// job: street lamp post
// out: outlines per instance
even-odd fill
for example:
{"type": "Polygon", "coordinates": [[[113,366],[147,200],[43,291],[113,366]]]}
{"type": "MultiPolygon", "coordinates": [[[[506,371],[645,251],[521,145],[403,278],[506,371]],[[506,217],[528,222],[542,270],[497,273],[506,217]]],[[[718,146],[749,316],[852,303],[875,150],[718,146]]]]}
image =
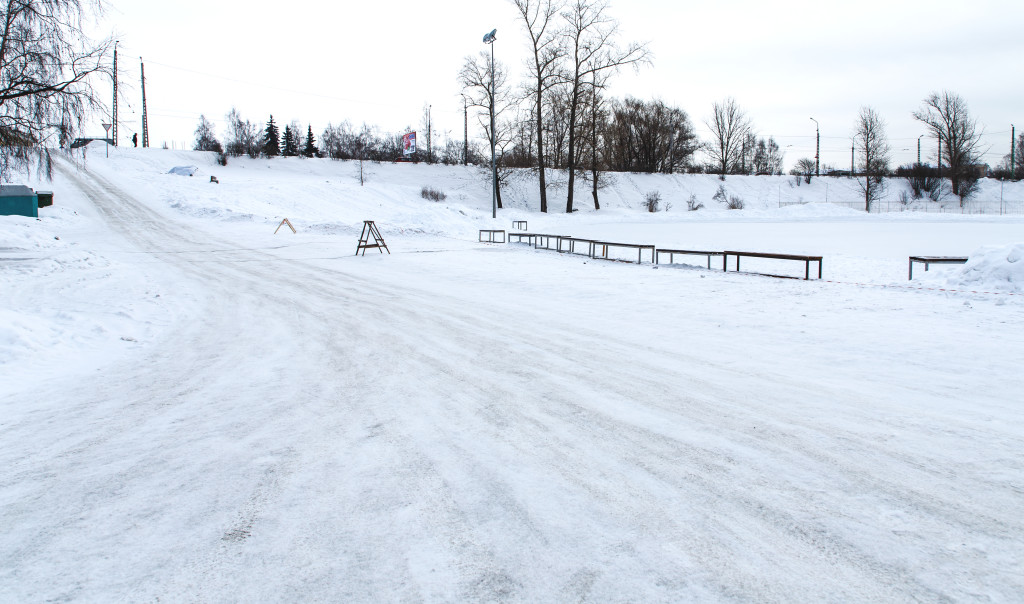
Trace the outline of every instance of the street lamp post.
{"type": "Polygon", "coordinates": [[[917,163],[919,167],[921,164],[921,138],[925,135],[921,135],[918,137],[917,144],[917,163]]]}
{"type": "Polygon", "coordinates": [[[491,81],[490,108],[490,134],[491,156],[492,180],[492,218],[496,218],[497,178],[495,160],[495,118],[494,114],[495,96],[494,44],[496,37],[496,28],[484,36],[483,42],[491,46],[491,64],[490,77],[491,81]]]}
{"type": "Polygon", "coordinates": [[[815,118],[811,117],[810,119],[815,122],[816,126],[816,157],[815,155],[816,165],[815,175],[816,177],[820,176],[819,170],[820,162],[820,130],[818,122],[815,118]]]}

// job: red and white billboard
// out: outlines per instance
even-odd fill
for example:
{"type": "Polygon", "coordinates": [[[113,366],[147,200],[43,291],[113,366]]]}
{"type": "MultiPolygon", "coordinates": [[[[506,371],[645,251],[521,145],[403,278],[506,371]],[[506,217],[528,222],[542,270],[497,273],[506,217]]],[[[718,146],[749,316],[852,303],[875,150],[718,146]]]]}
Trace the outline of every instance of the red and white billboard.
{"type": "Polygon", "coordinates": [[[416,132],[411,132],[406,134],[402,136],[403,148],[403,155],[413,155],[416,151],[416,132]]]}

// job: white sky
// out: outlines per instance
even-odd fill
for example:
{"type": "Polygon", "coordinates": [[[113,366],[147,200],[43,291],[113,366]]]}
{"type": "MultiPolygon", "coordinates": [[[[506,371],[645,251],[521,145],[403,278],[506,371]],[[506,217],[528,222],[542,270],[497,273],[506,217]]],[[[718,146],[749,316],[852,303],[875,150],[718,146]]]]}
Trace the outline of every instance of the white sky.
{"type": "MultiPolygon", "coordinates": [[[[613,0],[610,13],[621,21],[622,41],[648,41],[654,56],[653,66],[623,73],[612,81],[611,95],[662,99],[687,111],[702,137],[712,102],[731,96],[746,110],[761,136],[774,135],[786,152],[787,169],[799,158],[814,156],[815,117],[821,124],[822,162],[848,168],[854,120],[861,105],[871,105],[886,119],[896,165],[913,161],[922,127],[910,115],[930,92],[949,89],[965,97],[991,148],[986,160],[995,166],[1009,150],[1011,122],[1024,130],[1024,81],[1018,72],[1024,52],[1024,3],[1014,0],[895,0],[758,2],[747,0],[695,3],[658,0],[613,0]]],[[[200,113],[215,122],[222,136],[225,115],[234,105],[244,117],[263,126],[272,112],[280,128],[294,120],[311,125],[317,137],[328,122],[368,123],[392,132],[419,127],[424,107],[430,103],[437,140],[462,139],[461,97],[456,75],[466,56],[486,49],[482,35],[497,27],[496,58],[518,72],[527,56],[527,39],[508,0],[388,1],[384,2],[312,1],[283,6],[280,2],[109,0],[100,30],[116,33],[121,91],[119,143],[130,144],[131,133],[141,129],[140,55],[145,60],[151,145],[191,146],[200,113]]],[[[934,157],[935,140],[922,138],[923,160],[934,157]]],[[[102,136],[99,118],[89,128],[102,136]]]]}

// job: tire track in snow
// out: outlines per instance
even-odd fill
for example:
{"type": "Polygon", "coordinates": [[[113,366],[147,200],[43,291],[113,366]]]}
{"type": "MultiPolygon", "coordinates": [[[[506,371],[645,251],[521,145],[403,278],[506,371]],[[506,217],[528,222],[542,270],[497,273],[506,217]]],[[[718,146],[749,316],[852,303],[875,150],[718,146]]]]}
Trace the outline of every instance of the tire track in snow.
{"type": "MultiPolygon", "coordinates": [[[[503,307],[473,312],[449,295],[356,277],[340,267],[330,272],[249,249],[180,255],[181,246],[235,248],[149,210],[102,178],[80,177],[113,228],[204,290],[206,313],[167,341],[146,348],[143,367],[127,368],[118,383],[86,380],[87,395],[61,419],[93,428],[89,438],[69,432],[49,449],[24,458],[25,473],[47,465],[35,502],[57,506],[45,490],[56,485],[70,490],[74,508],[133,514],[111,502],[134,491],[169,487],[166,498],[207,519],[186,532],[162,558],[153,552],[146,581],[81,585],[75,593],[188,594],[197,599],[326,594],[360,600],[543,600],[558,592],[570,599],[621,600],[628,593],[645,600],[705,599],[775,601],[970,598],[971,584],[985,583],[985,562],[976,562],[956,579],[963,586],[933,589],[926,572],[871,549],[845,529],[842,503],[867,495],[909,515],[911,532],[944,524],[953,528],[942,535],[1021,535],[1021,524],[968,492],[1003,492],[1002,483],[958,482],[936,471],[931,461],[826,419],[807,416],[812,404],[793,407],[787,399],[828,400],[850,415],[863,400],[824,385],[766,373],[731,386],[740,369],[617,334],[527,311],[521,319],[548,337],[504,332],[503,307]],[[132,431],[153,437],[153,445],[109,474],[121,485],[107,492],[59,477],[93,471],[96,459],[109,459],[132,431]],[[640,343],[674,362],[622,363],[640,343]],[[226,378],[247,355],[254,368],[250,386],[226,378]],[[216,475],[225,485],[167,485],[168,479],[216,475]],[[217,579],[233,573],[253,580],[232,593],[217,579]],[[179,445],[168,442],[173,423],[198,432],[179,445]],[[243,355],[210,340],[213,331],[246,348],[243,355]],[[354,340],[375,342],[370,352],[351,348],[354,340]],[[878,475],[875,465],[902,472],[895,476],[878,475]],[[499,346],[479,335],[502,332],[499,346]],[[794,476],[764,473],[781,466],[794,476]],[[190,460],[190,448],[210,451],[190,460]]],[[[27,560],[61,546],[59,531],[21,551],[27,560]]],[[[932,545],[928,553],[940,569],[959,555],[932,545]]],[[[158,502],[145,510],[152,522],[174,511],[158,502]]],[[[1000,593],[1021,593],[1021,583],[1002,576],[1000,593]]],[[[870,410],[856,413],[859,425],[890,427],[890,422],[868,420],[870,410]]],[[[85,519],[60,528],[88,532],[85,519]]]]}

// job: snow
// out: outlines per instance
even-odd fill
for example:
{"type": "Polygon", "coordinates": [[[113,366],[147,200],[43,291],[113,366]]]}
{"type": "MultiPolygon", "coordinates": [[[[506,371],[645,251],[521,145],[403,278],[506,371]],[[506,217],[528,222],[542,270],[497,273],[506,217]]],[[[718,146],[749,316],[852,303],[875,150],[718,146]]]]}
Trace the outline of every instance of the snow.
{"type": "Polygon", "coordinates": [[[977,249],[969,257],[969,261],[958,274],[951,276],[948,280],[950,287],[975,290],[981,289],[998,292],[1024,293],[1024,254],[1024,243],[1010,245],[988,246],[977,249]]]}
{"type": "Polygon", "coordinates": [[[192,176],[199,171],[198,166],[177,166],[170,169],[168,173],[171,174],[186,176],[192,176]]]}
{"type": "MultiPolygon", "coordinates": [[[[0,562],[0,600],[395,601],[1017,601],[1024,600],[1022,500],[1024,416],[1021,409],[1024,302],[1020,295],[1021,216],[906,213],[874,215],[818,204],[772,208],[802,186],[729,178],[748,198],[748,209],[732,212],[708,203],[719,182],[704,176],[619,175],[602,193],[606,209],[557,214],[565,190],[551,193],[552,214],[539,214],[527,178],[514,182],[496,221],[490,217],[490,186],[474,167],[365,164],[361,187],[356,163],[285,158],[214,163],[212,154],[113,148],[109,160],[91,148],[88,161],[58,162],[54,204],[35,219],[0,216],[0,562]],[[530,230],[681,248],[823,254],[824,281],[784,280],[703,268],[704,257],[653,267],[476,241],[479,228],[508,228],[513,220],[529,220],[530,230]],[[353,256],[363,219],[376,221],[392,252],[353,256]],[[908,255],[970,255],[968,265],[937,266],[906,280],[908,255]],[[655,214],[640,211],[643,194],[657,186],[673,209],[655,214]],[[419,197],[425,185],[449,194],[438,204],[419,197]],[[701,196],[707,210],[685,212],[689,190],[701,196]],[[199,166],[193,179],[167,173],[181,164],[199,166]],[[299,230],[273,232],[285,217],[299,230]]],[[[744,261],[744,270],[803,274],[802,264],[744,261]]]]}

